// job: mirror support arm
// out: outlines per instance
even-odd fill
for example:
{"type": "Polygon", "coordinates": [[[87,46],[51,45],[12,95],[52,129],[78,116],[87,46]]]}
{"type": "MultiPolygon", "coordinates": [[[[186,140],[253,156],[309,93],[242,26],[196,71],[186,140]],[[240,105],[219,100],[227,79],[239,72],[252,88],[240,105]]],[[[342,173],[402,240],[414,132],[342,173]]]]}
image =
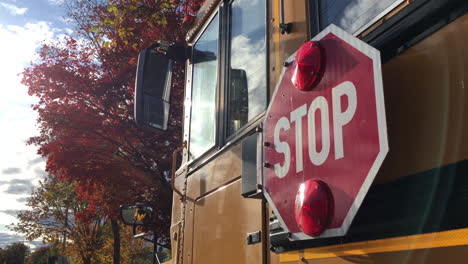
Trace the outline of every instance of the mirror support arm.
{"type": "Polygon", "coordinates": [[[156,49],[159,52],[166,55],[166,56],[172,60],[177,61],[184,62],[189,58],[191,57],[192,49],[192,47],[188,46],[186,47],[182,45],[178,44],[172,44],[172,45],[167,41],[162,40],[153,44],[148,48],[152,49],[156,49]]]}
{"type": "Polygon", "coordinates": [[[173,152],[172,163],[172,175],[171,182],[173,191],[180,195],[182,200],[185,200],[185,195],[175,187],[175,181],[177,161],[177,154],[182,151],[183,151],[183,149],[187,147],[187,141],[184,141],[182,145],[173,152]]]}

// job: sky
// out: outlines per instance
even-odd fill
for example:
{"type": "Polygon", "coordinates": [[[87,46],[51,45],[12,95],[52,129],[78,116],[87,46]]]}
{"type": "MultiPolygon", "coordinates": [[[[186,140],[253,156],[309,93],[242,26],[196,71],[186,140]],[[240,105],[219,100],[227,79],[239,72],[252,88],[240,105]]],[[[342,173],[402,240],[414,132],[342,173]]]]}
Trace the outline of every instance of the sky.
{"type": "Polygon", "coordinates": [[[17,211],[27,209],[25,203],[31,192],[31,188],[37,185],[39,180],[45,176],[45,160],[37,155],[37,147],[25,145],[29,137],[38,135],[36,124],[37,115],[30,107],[36,100],[27,94],[27,88],[20,84],[22,70],[37,59],[36,52],[42,42],[60,38],[67,34],[73,34],[72,25],[68,24],[64,18],[66,12],[62,5],[64,0],[0,0],[0,248],[18,241],[25,242],[33,248],[41,245],[38,241],[32,243],[25,241],[23,237],[9,230],[7,226],[18,221],[15,217],[17,211]]]}

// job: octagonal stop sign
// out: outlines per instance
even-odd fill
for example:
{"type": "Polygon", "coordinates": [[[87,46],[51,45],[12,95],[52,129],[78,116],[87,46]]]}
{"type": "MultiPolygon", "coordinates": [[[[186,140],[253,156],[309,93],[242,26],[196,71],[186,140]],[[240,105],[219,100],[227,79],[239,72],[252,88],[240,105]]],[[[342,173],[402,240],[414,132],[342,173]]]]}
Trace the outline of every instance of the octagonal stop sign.
{"type": "Polygon", "coordinates": [[[324,237],[340,236],[346,233],[388,151],[388,146],[380,58],[380,52],[335,26],[330,25],[310,42],[303,44],[312,47],[307,51],[303,47],[289,58],[268,108],[264,123],[264,194],[283,227],[292,234],[291,239],[296,240],[324,237]]]}

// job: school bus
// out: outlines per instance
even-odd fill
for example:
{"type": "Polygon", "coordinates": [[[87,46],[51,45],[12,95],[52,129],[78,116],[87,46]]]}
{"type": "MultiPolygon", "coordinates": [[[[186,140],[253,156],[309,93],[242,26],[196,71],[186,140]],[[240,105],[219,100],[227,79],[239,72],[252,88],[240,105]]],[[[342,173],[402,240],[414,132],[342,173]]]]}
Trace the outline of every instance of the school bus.
{"type": "MultiPolygon", "coordinates": [[[[186,64],[184,130],[181,144],[182,164],[173,174],[174,196],[170,232],[173,264],[250,263],[268,264],[283,263],[468,263],[468,136],[468,93],[465,88],[468,77],[468,2],[464,0],[237,0],[206,0],[199,12],[196,24],[186,37],[190,46],[177,49],[186,64]],[[345,236],[295,240],[285,233],[262,192],[262,169],[264,162],[262,155],[262,126],[267,108],[278,82],[286,60],[305,42],[311,39],[330,24],[334,24],[380,51],[386,114],[389,151],[345,236]]],[[[161,67],[153,63],[151,71],[140,55],[137,85],[145,79],[144,72],[153,72],[164,89],[151,95],[158,98],[151,103],[140,94],[135,105],[137,122],[165,129],[169,111],[171,59],[160,57],[161,67]]],[[[167,48],[165,43],[156,48],[167,48]]]]}

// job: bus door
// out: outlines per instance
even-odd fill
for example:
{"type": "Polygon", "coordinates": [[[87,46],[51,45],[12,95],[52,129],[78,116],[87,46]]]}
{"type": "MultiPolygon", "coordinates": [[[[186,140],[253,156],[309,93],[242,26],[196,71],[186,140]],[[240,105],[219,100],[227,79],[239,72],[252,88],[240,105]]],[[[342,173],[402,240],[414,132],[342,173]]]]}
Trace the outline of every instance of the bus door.
{"type": "MultiPolygon", "coordinates": [[[[248,154],[256,151],[255,148],[247,154],[246,139],[259,136],[258,129],[267,106],[268,91],[267,66],[267,0],[248,1],[244,0],[220,1],[207,0],[202,7],[198,18],[199,24],[189,35],[191,55],[187,63],[185,102],[184,140],[188,143],[183,155],[183,165],[176,180],[176,186],[186,194],[185,203],[174,202],[173,225],[171,234],[183,229],[182,236],[172,245],[179,248],[178,263],[266,263],[266,216],[265,203],[260,199],[244,199],[241,195],[244,190],[242,176],[247,167],[247,156],[256,157],[248,154]]],[[[257,164],[251,159],[250,164],[257,164]]]]}

